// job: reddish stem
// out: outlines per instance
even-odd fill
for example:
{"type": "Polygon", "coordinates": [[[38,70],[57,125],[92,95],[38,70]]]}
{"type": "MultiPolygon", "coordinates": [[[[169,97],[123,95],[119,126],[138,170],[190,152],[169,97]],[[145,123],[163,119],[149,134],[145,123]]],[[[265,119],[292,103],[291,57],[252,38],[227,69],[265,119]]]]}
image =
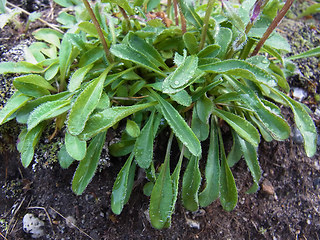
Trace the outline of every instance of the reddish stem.
{"type": "Polygon", "coordinates": [[[266,41],[270,35],[278,25],[284,17],[287,12],[291,6],[293,4],[294,0],[287,0],[283,7],[278,14],[274,19],[256,46],[251,56],[253,56],[257,55],[257,54],[266,41]]]}
{"type": "Polygon", "coordinates": [[[173,0],[174,7],[175,21],[176,26],[180,25],[179,24],[178,13],[178,1],[177,0],[173,0]]]}

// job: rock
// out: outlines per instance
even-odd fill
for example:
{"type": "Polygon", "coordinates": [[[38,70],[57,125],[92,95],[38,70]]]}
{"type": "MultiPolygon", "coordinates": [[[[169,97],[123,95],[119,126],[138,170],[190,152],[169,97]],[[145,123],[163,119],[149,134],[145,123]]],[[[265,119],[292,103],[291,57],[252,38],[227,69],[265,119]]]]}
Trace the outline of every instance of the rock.
{"type": "Polygon", "coordinates": [[[304,90],[300,88],[294,87],[296,88],[291,89],[293,90],[292,94],[293,98],[294,98],[301,102],[304,99],[308,96],[307,92],[304,90]]]}
{"type": "Polygon", "coordinates": [[[293,141],[297,144],[303,144],[304,140],[302,135],[300,131],[297,127],[293,127],[292,129],[291,136],[293,141]]]}
{"type": "Polygon", "coordinates": [[[43,236],[44,236],[45,233],[43,229],[44,223],[44,222],[39,219],[32,214],[28,213],[24,216],[23,221],[23,230],[27,233],[31,234],[31,237],[34,238],[39,238],[43,236]]]}
{"type": "Polygon", "coordinates": [[[262,183],[262,191],[267,194],[270,195],[274,195],[275,191],[274,192],[274,188],[271,183],[268,179],[265,179],[262,183]]]}
{"type": "Polygon", "coordinates": [[[189,227],[193,228],[200,229],[200,223],[197,221],[192,219],[186,218],[186,222],[189,227]]]}

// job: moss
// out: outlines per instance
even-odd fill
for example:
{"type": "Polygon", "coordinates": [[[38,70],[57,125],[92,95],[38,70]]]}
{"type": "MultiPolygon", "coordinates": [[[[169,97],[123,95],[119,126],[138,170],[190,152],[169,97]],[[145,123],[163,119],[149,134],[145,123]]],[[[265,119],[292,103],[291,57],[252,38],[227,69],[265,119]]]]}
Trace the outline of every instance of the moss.
{"type": "Polygon", "coordinates": [[[11,180],[13,181],[8,181],[4,189],[4,191],[6,198],[13,198],[18,195],[20,195],[22,191],[22,187],[21,182],[20,180],[11,180]]]}

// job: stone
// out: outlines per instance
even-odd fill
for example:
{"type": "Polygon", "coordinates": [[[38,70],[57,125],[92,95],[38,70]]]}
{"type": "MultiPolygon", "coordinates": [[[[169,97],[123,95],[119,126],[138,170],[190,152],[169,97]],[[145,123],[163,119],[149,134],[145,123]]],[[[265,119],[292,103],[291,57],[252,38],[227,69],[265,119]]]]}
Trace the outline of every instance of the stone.
{"type": "Polygon", "coordinates": [[[44,222],[39,219],[32,214],[30,213],[28,213],[24,216],[23,221],[23,230],[27,233],[31,234],[31,237],[34,238],[39,238],[43,236],[44,236],[45,233],[43,229],[44,223],[44,222]]]}

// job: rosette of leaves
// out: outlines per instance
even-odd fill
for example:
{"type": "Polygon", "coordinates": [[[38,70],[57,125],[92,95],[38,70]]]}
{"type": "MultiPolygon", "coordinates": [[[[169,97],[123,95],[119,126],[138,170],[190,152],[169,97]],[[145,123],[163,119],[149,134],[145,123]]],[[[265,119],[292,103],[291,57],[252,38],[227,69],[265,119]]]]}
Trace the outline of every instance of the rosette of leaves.
{"type": "MultiPolygon", "coordinates": [[[[169,18],[154,17],[148,12],[158,7],[160,1],[123,1],[109,0],[97,1],[92,9],[75,0],[57,1],[65,7],[74,6],[75,15],[60,14],[59,20],[67,31],[64,35],[52,29],[40,29],[33,33],[37,41],[28,48],[25,62],[9,62],[0,64],[0,74],[15,73],[23,74],[14,80],[13,85],[17,90],[0,113],[0,125],[13,119],[25,126],[19,136],[18,148],[23,166],[28,167],[32,160],[35,147],[45,129],[52,123],[56,129],[65,132],[65,142],[59,153],[60,165],[66,168],[75,161],[79,163],[72,182],[72,190],[77,194],[82,194],[94,175],[109,128],[125,125],[121,140],[108,148],[114,156],[129,156],[115,180],[111,198],[111,206],[114,213],[119,215],[129,199],[134,182],[137,167],[144,169],[148,180],[143,190],[150,198],[149,212],[152,225],[159,229],[170,226],[171,219],[178,196],[180,178],[182,182],[181,196],[183,205],[190,211],[207,206],[218,198],[226,211],[233,210],[237,203],[237,188],[230,168],[243,157],[253,178],[253,183],[248,193],[258,191],[261,172],[257,156],[257,149],[262,138],[267,141],[288,139],[290,132],[290,127],[281,113],[280,105],[292,108],[295,122],[302,134],[307,156],[315,155],[317,133],[307,107],[287,96],[289,88],[282,66],[287,60],[282,57],[291,47],[278,33],[271,35],[261,49],[261,55],[251,56],[252,50],[267,29],[279,7],[278,1],[266,2],[247,0],[236,6],[227,2],[209,1],[201,6],[197,1],[179,1],[180,13],[168,4],[167,12],[177,24],[167,25],[169,18]],[[165,130],[170,126],[171,135],[169,139],[165,159],[161,164],[153,159],[154,139],[165,130]],[[173,137],[178,141],[182,153],[174,169],[170,169],[170,153],[173,137]],[[221,126],[228,126],[232,133],[233,145],[229,153],[225,152],[221,126]],[[201,145],[206,140],[209,144],[208,153],[203,153],[201,145]],[[200,160],[205,168],[203,180],[199,168],[200,160]],[[183,160],[187,166],[181,174],[183,160]],[[97,21],[90,21],[93,12],[97,21]]],[[[304,57],[319,55],[319,48],[297,56],[304,57]]]]}

